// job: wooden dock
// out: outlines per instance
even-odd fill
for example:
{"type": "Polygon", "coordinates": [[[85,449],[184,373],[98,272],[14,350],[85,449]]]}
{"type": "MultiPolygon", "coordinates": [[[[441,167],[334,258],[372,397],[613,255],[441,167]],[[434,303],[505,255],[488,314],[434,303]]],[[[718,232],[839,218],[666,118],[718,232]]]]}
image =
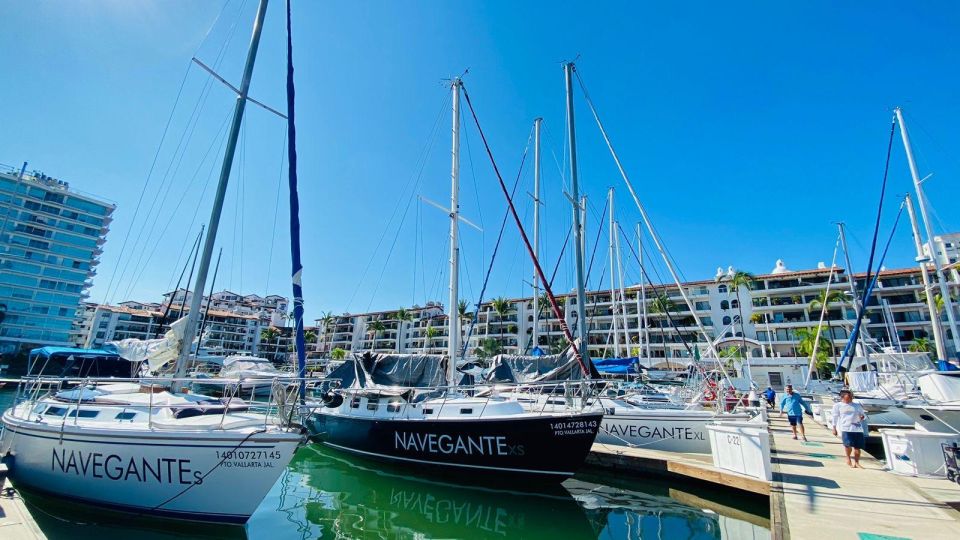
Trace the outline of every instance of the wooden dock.
{"type": "Polygon", "coordinates": [[[704,482],[730,490],[732,495],[748,493],[769,497],[771,537],[776,540],[828,538],[842,540],[909,540],[960,539],[960,486],[944,479],[904,477],[884,470],[883,463],[864,452],[861,458],[861,470],[847,467],[841,442],[824,427],[806,418],[807,442],[794,441],[787,420],[774,415],[769,421],[773,481],[769,482],[716,468],[710,455],[683,454],[595,443],[587,460],[587,465],[633,476],[654,476],[681,481],[704,482]]]}
{"type": "Polygon", "coordinates": [[[822,537],[828,532],[831,539],[880,540],[960,539],[960,513],[949,503],[960,503],[960,487],[943,479],[923,479],[901,476],[885,471],[882,462],[864,452],[861,458],[862,469],[853,469],[846,465],[843,447],[839,439],[825,428],[806,417],[805,423],[809,443],[793,439],[787,419],[774,416],[770,422],[774,479],[771,495],[771,518],[772,536],[776,539],[801,539],[822,537]]]}
{"type": "Polygon", "coordinates": [[[7,540],[41,540],[46,538],[34,520],[20,496],[15,492],[6,476],[6,465],[0,465],[0,538],[7,540]]]}

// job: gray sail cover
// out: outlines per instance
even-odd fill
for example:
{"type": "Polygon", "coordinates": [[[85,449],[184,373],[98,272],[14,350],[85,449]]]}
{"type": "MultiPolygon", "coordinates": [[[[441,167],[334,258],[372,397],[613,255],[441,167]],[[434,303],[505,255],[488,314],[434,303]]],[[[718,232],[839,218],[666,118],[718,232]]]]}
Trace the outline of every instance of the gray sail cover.
{"type": "Polygon", "coordinates": [[[520,383],[551,382],[585,378],[581,367],[577,360],[572,348],[568,347],[563,353],[553,355],[533,356],[510,355],[502,354],[494,357],[491,367],[484,377],[487,382],[508,383],[520,383]]]}
{"type": "Polygon", "coordinates": [[[366,352],[361,354],[354,354],[340,366],[328,375],[328,379],[339,380],[343,388],[369,388],[384,387],[407,388],[425,388],[445,385],[445,355],[373,353],[366,352]]]}

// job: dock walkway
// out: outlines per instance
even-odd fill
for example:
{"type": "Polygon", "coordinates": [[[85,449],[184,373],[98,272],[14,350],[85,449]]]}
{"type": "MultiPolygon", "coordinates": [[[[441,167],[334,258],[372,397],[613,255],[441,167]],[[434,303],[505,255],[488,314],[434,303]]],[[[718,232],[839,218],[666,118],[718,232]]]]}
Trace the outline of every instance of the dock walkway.
{"type": "Polygon", "coordinates": [[[772,534],[775,539],[814,539],[818,538],[868,540],[913,540],[960,539],[960,513],[946,503],[960,501],[960,487],[943,479],[919,479],[896,475],[883,470],[883,463],[864,452],[861,458],[862,469],[854,469],[846,465],[842,442],[828,430],[807,417],[805,424],[808,442],[793,440],[790,428],[785,418],[773,416],[770,421],[774,480],[771,492],[771,510],[772,534]]]}
{"type": "Polygon", "coordinates": [[[0,507],[0,538],[7,540],[44,540],[46,537],[40,529],[27,509],[22,499],[11,489],[11,485],[6,476],[6,466],[0,465],[0,507]]]}

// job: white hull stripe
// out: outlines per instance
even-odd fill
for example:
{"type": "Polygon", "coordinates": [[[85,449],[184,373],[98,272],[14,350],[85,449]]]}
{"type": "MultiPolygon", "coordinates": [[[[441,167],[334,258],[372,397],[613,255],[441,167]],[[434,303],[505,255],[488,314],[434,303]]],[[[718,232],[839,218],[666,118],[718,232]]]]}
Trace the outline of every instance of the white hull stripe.
{"type": "Polygon", "coordinates": [[[454,467],[503,471],[516,472],[533,474],[564,476],[573,476],[574,472],[532,470],[528,469],[503,467],[449,463],[394,456],[355,449],[328,442],[324,442],[325,445],[349,452],[391,460],[396,460],[431,465],[441,465],[450,467],[454,467]]]}

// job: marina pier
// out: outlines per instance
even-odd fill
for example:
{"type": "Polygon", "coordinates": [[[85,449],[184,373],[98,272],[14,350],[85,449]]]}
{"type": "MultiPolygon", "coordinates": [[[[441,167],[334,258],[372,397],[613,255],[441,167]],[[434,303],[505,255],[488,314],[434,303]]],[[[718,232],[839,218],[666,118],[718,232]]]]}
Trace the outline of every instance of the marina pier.
{"type": "Polygon", "coordinates": [[[884,470],[884,463],[864,451],[859,470],[846,465],[842,443],[826,427],[809,420],[805,424],[808,441],[793,440],[787,419],[772,415],[767,424],[771,439],[771,462],[774,479],[770,482],[715,467],[709,455],[676,453],[595,443],[587,460],[589,466],[639,477],[656,476],[688,483],[704,483],[728,490],[731,497],[755,496],[769,498],[771,537],[776,540],[816,538],[826,532],[835,539],[884,540],[946,539],[960,537],[960,487],[942,478],[921,478],[898,475],[884,470]]]}

